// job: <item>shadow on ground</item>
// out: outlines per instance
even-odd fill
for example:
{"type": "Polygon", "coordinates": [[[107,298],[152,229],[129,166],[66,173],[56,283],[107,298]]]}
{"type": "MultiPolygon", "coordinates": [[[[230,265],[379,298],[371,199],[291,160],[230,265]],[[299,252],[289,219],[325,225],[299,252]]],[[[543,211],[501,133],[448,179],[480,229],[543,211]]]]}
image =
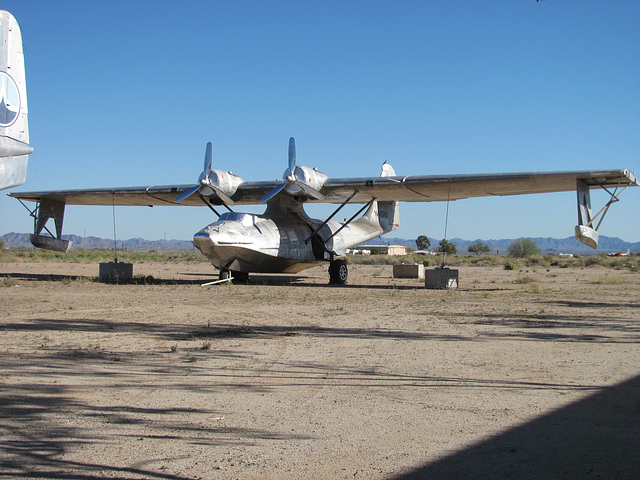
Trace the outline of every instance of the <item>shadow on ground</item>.
{"type": "Polygon", "coordinates": [[[66,479],[94,480],[103,478],[132,479],[187,480],[195,477],[169,473],[164,465],[176,458],[151,458],[146,461],[133,463],[123,459],[103,458],[99,461],[79,461],[75,453],[81,449],[98,450],[106,446],[113,448],[118,439],[129,440],[157,439],[167,442],[181,442],[186,445],[194,445],[199,443],[237,446],[253,444],[257,439],[294,440],[307,437],[253,429],[213,426],[205,430],[197,423],[184,422],[184,415],[189,414],[207,418],[221,413],[205,409],[181,408],[145,408],[130,406],[99,406],[85,403],[69,395],[67,387],[26,384],[21,386],[12,385],[0,391],[0,478],[61,480],[66,479]],[[102,430],[84,428],[78,425],[96,419],[109,429],[109,434],[102,430]],[[142,434],[130,429],[135,425],[145,429],[146,433],[142,434]]]}
{"type": "MultiPolygon", "coordinates": [[[[328,284],[328,277],[326,283],[320,283],[309,277],[293,275],[283,275],[256,274],[251,276],[248,282],[241,283],[238,285],[283,286],[351,289],[412,290],[425,288],[419,281],[414,285],[396,285],[390,277],[388,284],[380,284],[374,285],[349,283],[345,285],[328,284]]],[[[141,276],[137,275],[131,280],[119,283],[123,285],[200,285],[217,281],[218,277],[214,271],[210,274],[190,273],[183,272],[179,275],[194,278],[156,278],[152,276],[141,276]]],[[[48,282],[69,282],[76,281],[99,282],[98,276],[67,275],[57,274],[42,274],[15,272],[8,272],[1,275],[3,277],[9,277],[14,280],[48,282]]],[[[219,285],[212,285],[213,289],[219,285]]],[[[101,282],[105,283],[115,283],[113,282],[101,282]]]]}
{"type": "Polygon", "coordinates": [[[629,380],[603,390],[534,420],[395,478],[395,480],[439,479],[543,479],[637,479],[640,469],[640,375],[629,380]]]}

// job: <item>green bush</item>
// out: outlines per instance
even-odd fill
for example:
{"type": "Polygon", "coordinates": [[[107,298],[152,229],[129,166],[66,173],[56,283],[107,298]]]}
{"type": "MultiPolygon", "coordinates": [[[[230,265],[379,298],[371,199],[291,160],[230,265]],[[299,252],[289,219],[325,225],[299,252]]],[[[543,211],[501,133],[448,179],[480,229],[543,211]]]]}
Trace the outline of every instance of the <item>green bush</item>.
{"type": "Polygon", "coordinates": [[[507,270],[517,270],[518,268],[518,267],[515,263],[511,261],[508,261],[504,263],[504,269],[507,270]]]}
{"type": "Polygon", "coordinates": [[[510,256],[518,258],[524,258],[540,254],[540,250],[536,243],[532,239],[526,238],[522,238],[513,241],[510,245],[508,249],[510,256]]]}

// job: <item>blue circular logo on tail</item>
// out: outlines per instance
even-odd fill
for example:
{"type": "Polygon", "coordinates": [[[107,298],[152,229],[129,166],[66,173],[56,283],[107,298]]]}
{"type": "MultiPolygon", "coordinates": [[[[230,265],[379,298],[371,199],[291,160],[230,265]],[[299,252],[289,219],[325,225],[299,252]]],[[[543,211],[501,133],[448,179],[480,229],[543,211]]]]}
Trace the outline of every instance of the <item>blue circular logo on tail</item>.
{"type": "Polygon", "coordinates": [[[20,97],[18,87],[13,78],[5,72],[0,72],[0,127],[7,127],[13,124],[18,117],[20,110],[20,97]]]}

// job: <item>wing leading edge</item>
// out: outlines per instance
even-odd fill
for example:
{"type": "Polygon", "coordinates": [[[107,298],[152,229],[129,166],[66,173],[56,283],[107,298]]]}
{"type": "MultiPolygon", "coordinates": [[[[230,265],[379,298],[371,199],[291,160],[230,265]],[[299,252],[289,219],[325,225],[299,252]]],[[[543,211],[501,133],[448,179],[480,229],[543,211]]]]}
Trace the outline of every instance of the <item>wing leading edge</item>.
{"type": "MultiPolygon", "coordinates": [[[[534,172],[524,173],[423,176],[405,176],[328,179],[320,191],[325,197],[322,201],[310,199],[312,203],[342,203],[356,192],[348,203],[367,203],[373,198],[382,201],[428,202],[454,200],[476,197],[530,194],[571,191],[576,189],[576,182],[581,181],[590,187],[612,188],[639,185],[635,175],[628,170],[609,170],[605,171],[534,172]]],[[[150,186],[28,192],[11,192],[10,196],[21,200],[37,202],[51,200],[69,205],[165,206],[176,205],[175,199],[194,185],[177,185],[150,186]]],[[[231,198],[237,204],[244,205],[259,204],[262,197],[279,185],[279,181],[243,182],[231,198]]],[[[194,195],[181,201],[182,206],[205,206],[200,196],[194,195]]],[[[220,201],[213,195],[209,200],[216,205],[220,201]]]]}

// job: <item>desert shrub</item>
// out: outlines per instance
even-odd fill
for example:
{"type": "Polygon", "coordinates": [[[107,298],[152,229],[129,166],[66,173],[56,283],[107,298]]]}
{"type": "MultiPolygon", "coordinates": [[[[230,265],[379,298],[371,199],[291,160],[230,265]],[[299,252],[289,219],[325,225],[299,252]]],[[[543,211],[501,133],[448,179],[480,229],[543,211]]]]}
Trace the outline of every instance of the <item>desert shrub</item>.
{"type": "Polygon", "coordinates": [[[590,256],[585,258],[584,261],[584,265],[587,266],[592,266],[599,265],[604,266],[608,263],[607,261],[607,257],[603,255],[593,255],[595,256],[590,256]]]}
{"type": "Polygon", "coordinates": [[[526,284],[535,283],[536,281],[533,277],[527,276],[519,276],[515,281],[515,283],[520,284],[526,284]]]}
{"type": "Polygon", "coordinates": [[[610,267],[618,269],[625,266],[629,263],[628,259],[624,257],[618,257],[614,259],[613,258],[610,264],[610,267]]]}
{"type": "Polygon", "coordinates": [[[536,243],[532,239],[526,238],[522,238],[513,241],[508,247],[509,255],[513,257],[520,258],[524,258],[540,254],[540,250],[536,243]]]}
{"type": "MultiPolygon", "coordinates": [[[[379,255],[347,255],[347,260],[350,264],[359,265],[391,265],[395,263],[399,263],[397,256],[379,255]]],[[[407,262],[406,258],[404,261],[407,262]]]]}
{"type": "Polygon", "coordinates": [[[606,274],[598,279],[597,279],[592,282],[593,284],[604,285],[617,285],[629,283],[627,280],[617,275],[612,275],[606,274]]]}
{"type": "Polygon", "coordinates": [[[511,261],[508,261],[504,263],[504,269],[507,270],[517,270],[518,268],[518,267],[515,263],[511,261]]]}

